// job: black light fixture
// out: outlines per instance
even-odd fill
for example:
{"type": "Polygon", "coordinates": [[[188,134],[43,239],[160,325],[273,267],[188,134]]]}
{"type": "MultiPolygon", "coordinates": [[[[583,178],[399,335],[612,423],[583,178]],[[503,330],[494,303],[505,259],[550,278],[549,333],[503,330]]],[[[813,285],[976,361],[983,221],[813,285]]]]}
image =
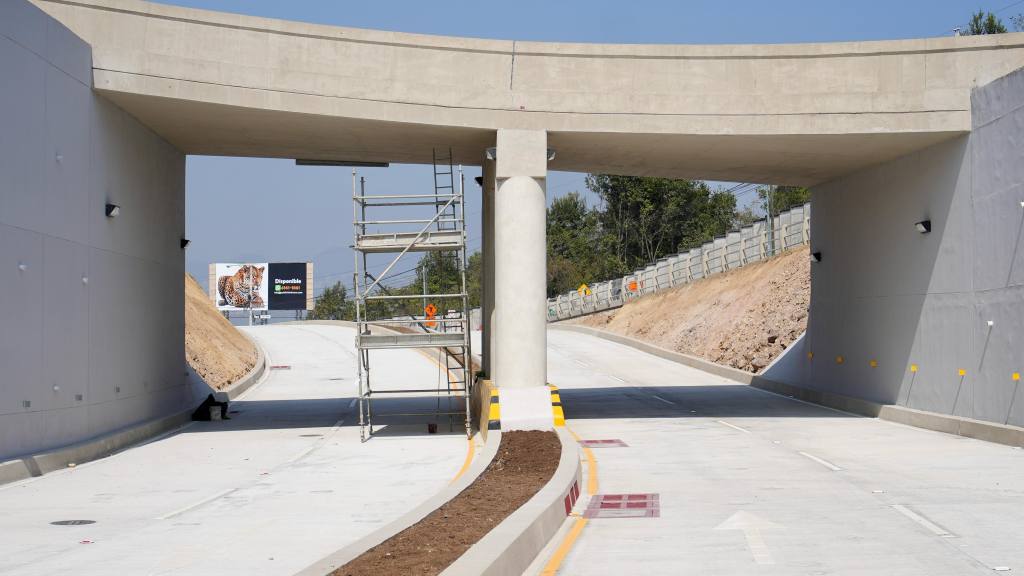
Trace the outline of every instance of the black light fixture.
{"type": "Polygon", "coordinates": [[[181,249],[185,249],[190,243],[190,240],[186,238],[181,238],[180,241],[180,245],[181,249]]]}
{"type": "Polygon", "coordinates": [[[351,160],[330,160],[308,159],[296,159],[294,163],[298,166],[319,166],[342,167],[367,167],[386,168],[390,166],[389,162],[349,161],[351,160]]]}
{"type": "Polygon", "coordinates": [[[105,206],[105,215],[110,218],[118,216],[120,212],[120,206],[112,203],[107,203],[105,206]]]}
{"type": "Polygon", "coordinates": [[[474,178],[474,179],[478,185],[478,186],[483,187],[483,178],[482,176],[478,176],[474,178]]]}
{"type": "Polygon", "coordinates": [[[814,252],[810,254],[810,258],[812,262],[814,262],[818,263],[822,261],[822,254],[819,250],[819,252],[814,252]]]}
{"type": "Polygon", "coordinates": [[[932,227],[930,220],[923,220],[915,223],[915,227],[918,232],[922,234],[930,233],[932,227]]]}

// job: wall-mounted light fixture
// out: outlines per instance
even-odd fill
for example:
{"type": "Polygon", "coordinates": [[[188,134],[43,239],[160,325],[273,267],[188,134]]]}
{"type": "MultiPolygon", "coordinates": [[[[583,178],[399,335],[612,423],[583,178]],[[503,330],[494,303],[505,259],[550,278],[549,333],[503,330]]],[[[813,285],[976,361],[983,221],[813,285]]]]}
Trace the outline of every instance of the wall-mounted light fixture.
{"type": "Polygon", "coordinates": [[[190,240],[186,238],[181,238],[180,241],[180,245],[181,249],[185,249],[190,243],[190,240]]]}
{"type": "Polygon", "coordinates": [[[915,223],[915,228],[919,233],[924,234],[930,233],[932,225],[930,220],[923,220],[915,223]]]}
{"type": "Polygon", "coordinates": [[[820,252],[814,252],[810,254],[810,260],[817,263],[822,261],[822,253],[820,252]]]}
{"type": "Polygon", "coordinates": [[[496,160],[496,147],[490,147],[485,149],[485,158],[488,160],[496,160]]]}
{"type": "Polygon", "coordinates": [[[120,206],[115,204],[107,203],[105,206],[105,215],[110,218],[113,218],[119,215],[120,211],[120,206]]]}
{"type": "Polygon", "coordinates": [[[478,176],[474,178],[474,179],[478,185],[478,186],[483,187],[483,178],[482,176],[478,176]]]}

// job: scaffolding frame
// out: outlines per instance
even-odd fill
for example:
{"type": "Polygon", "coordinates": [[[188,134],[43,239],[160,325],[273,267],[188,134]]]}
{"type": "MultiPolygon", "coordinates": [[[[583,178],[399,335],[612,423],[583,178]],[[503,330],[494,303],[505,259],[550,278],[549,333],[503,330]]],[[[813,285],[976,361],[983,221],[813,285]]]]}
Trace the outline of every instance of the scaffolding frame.
{"type": "MultiPolygon", "coordinates": [[[[462,167],[458,166],[458,188],[455,184],[455,169],[450,148],[445,158],[434,149],[434,194],[402,194],[370,195],[366,194],[366,179],[352,172],[353,201],[354,261],[353,288],[355,307],[357,370],[360,436],[363,443],[373,436],[374,397],[378,395],[407,398],[437,398],[433,411],[385,412],[380,415],[405,417],[420,416],[447,417],[453,429],[456,416],[463,416],[467,437],[471,436],[470,406],[473,383],[471,375],[471,343],[466,273],[468,266],[465,223],[464,178],[462,167]],[[440,374],[435,388],[415,387],[375,389],[371,374],[370,351],[388,349],[437,349],[440,374]],[[384,283],[400,260],[409,253],[421,253],[425,256],[432,252],[453,255],[458,273],[458,292],[427,293],[425,281],[423,294],[408,295],[390,294],[384,283]],[[455,317],[417,319],[375,318],[371,303],[410,299],[427,301],[454,300],[462,304],[455,317]],[[421,207],[434,206],[432,218],[382,219],[368,217],[368,211],[386,210],[398,207],[421,207]],[[367,257],[371,254],[394,254],[389,263],[377,277],[368,270],[367,257]],[[416,326],[419,330],[411,333],[396,331],[388,325],[416,326]],[[462,409],[456,407],[461,395],[462,409]],[[371,232],[367,226],[381,228],[371,232]]],[[[425,263],[422,268],[425,279],[427,267],[425,263]]]]}

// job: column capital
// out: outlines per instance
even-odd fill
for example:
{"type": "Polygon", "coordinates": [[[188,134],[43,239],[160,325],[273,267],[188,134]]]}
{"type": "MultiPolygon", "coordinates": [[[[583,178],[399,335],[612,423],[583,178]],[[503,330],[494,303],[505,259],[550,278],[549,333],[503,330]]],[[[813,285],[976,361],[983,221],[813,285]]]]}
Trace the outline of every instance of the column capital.
{"type": "Polygon", "coordinates": [[[497,136],[496,179],[510,178],[516,176],[526,176],[536,178],[546,178],[548,157],[547,140],[546,130],[498,129],[497,136]]]}

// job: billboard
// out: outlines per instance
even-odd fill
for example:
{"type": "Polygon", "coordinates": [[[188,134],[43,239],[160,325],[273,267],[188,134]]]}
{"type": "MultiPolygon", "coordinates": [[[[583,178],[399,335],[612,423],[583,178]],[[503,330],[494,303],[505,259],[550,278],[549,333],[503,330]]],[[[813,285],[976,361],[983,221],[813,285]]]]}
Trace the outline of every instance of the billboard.
{"type": "Polygon", "coordinates": [[[309,289],[312,285],[312,263],[300,262],[298,263],[218,263],[210,265],[210,293],[218,310],[300,310],[311,309],[313,300],[309,289]]]}
{"type": "Polygon", "coordinates": [[[269,309],[274,310],[303,310],[307,308],[307,262],[299,263],[270,263],[269,268],[269,309]]]}
{"type": "Polygon", "coordinates": [[[211,290],[214,294],[215,304],[219,310],[267,310],[269,293],[266,278],[268,263],[218,263],[213,265],[214,271],[211,290]]]}

